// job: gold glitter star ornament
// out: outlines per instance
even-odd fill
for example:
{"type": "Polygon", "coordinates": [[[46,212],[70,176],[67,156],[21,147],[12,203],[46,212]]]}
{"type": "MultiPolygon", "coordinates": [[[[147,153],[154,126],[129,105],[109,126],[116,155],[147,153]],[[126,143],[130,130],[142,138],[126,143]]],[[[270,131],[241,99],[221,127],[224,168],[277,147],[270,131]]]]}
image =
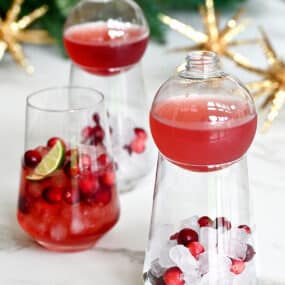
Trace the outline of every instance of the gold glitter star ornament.
{"type": "Polygon", "coordinates": [[[265,122],[261,131],[266,132],[270,128],[274,120],[276,119],[285,103],[285,61],[279,58],[276,52],[273,48],[267,36],[263,30],[261,30],[262,35],[263,39],[262,44],[263,50],[269,66],[265,69],[257,68],[249,63],[241,62],[237,63],[242,67],[263,77],[260,81],[253,82],[248,84],[248,86],[251,90],[254,98],[258,98],[264,95],[265,99],[261,107],[263,109],[269,109],[265,122]]]}
{"type": "Polygon", "coordinates": [[[221,29],[219,27],[219,20],[217,14],[215,13],[214,0],[205,0],[205,6],[200,7],[200,12],[204,25],[204,32],[201,32],[193,28],[191,25],[187,25],[162,13],[159,17],[161,21],[172,29],[187,37],[196,43],[196,45],[173,49],[173,51],[177,51],[188,52],[194,50],[206,50],[215,52],[221,56],[225,56],[234,61],[238,60],[240,63],[247,60],[238,53],[234,53],[229,49],[234,46],[256,43],[259,41],[255,39],[234,40],[234,37],[244,30],[248,24],[248,20],[239,21],[243,11],[241,8],[230,20],[228,20],[225,27],[221,29]]]}
{"type": "Polygon", "coordinates": [[[14,0],[12,6],[7,12],[5,19],[0,18],[0,62],[7,50],[18,65],[22,66],[28,73],[33,73],[33,68],[28,62],[25,57],[22,47],[19,43],[44,44],[49,44],[54,42],[47,32],[43,30],[34,30],[36,29],[27,30],[25,29],[37,19],[43,16],[47,11],[47,6],[42,6],[36,9],[27,15],[26,15],[19,19],[17,19],[21,10],[21,6],[24,0],[14,0]]]}

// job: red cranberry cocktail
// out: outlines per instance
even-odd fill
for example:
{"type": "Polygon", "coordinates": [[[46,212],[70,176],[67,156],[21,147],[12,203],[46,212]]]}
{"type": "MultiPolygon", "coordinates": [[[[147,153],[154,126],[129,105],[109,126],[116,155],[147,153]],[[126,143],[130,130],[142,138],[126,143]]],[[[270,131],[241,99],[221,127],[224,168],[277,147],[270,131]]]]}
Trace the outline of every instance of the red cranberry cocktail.
{"type": "Polygon", "coordinates": [[[119,217],[119,206],[116,185],[116,180],[112,157],[109,147],[109,129],[105,119],[104,108],[101,95],[94,90],[82,88],[48,89],[28,97],[26,136],[26,150],[23,157],[22,164],[20,191],[18,206],[18,220],[23,229],[36,241],[46,248],[57,251],[73,251],[82,250],[90,247],[109,230],[113,227],[119,217]],[[85,137],[88,129],[88,139],[85,137]]]}

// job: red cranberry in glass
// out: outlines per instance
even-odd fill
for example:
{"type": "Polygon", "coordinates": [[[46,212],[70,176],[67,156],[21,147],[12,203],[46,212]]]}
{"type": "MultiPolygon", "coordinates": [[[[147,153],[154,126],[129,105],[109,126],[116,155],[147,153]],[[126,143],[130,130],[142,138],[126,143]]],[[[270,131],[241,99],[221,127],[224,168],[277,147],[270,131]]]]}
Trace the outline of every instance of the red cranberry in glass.
{"type": "Polygon", "coordinates": [[[205,250],[202,244],[198,242],[192,242],[187,246],[192,255],[197,259],[198,259],[198,258],[201,253],[205,252],[205,250]]]}
{"type": "Polygon", "coordinates": [[[166,285],[184,285],[185,283],[185,281],[183,279],[183,274],[181,270],[177,267],[171,267],[173,268],[169,268],[165,273],[164,272],[163,279],[166,285]]]}
{"type": "Polygon", "coordinates": [[[42,158],[43,157],[47,154],[49,150],[48,147],[44,146],[40,146],[36,148],[36,152],[37,150],[40,154],[42,158]]]}
{"type": "Polygon", "coordinates": [[[99,126],[96,126],[93,128],[93,132],[95,140],[98,142],[102,142],[105,136],[105,133],[102,127],[98,125],[99,126]]]}
{"type": "Polygon", "coordinates": [[[93,128],[91,126],[87,126],[82,130],[81,135],[82,136],[84,140],[90,139],[92,137],[93,133],[93,128]]]}
{"type": "Polygon", "coordinates": [[[30,150],[26,152],[25,151],[24,158],[24,162],[25,166],[33,168],[37,166],[41,160],[42,158],[42,157],[39,151],[35,150],[30,150]]]}
{"type": "Polygon", "coordinates": [[[116,180],[115,173],[112,171],[108,171],[104,173],[100,178],[100,182],[106,186],[113,186],[115,183],[115,178],[116,180]]]}
{"type": "Polygon", "coordinates": [[[147,134],[146,131],[142,128],[135,128],[134,131],[136,136],[141,139],[144,140],[148,139],[147,138],[147,134]]]}
{"type": "Polygon", "coordinates": [[[65,173],[69,176],[74,177],[80,174],[80,172],[79,165],[77,164],[73,166],[71,166],[71,162],[70,161],[65,165],[64,169],[65,173]]]}
{"type": "Polygon", "coordinates": [[[55,145],[58,140],[61,141],[61,142],[66,149],[66,145],[65,143],[61,138],[57,137],[53,137],[49,139],[47,143],[47,145],[50,149],[51,148],[55,145]]]}
{"type": "Polygon", "coordinates": [[[200,226],[201,227],[210,227],[214,224],[213,223],[212,219],[207,216],[203,216],[199,218],[198,223],[200,226]]]}
{"type": "Polygon", "coordinates": [[[42,194],[43,199],[48,203],[51,204],[56,204],[61,202],[63,197],[62,189],[58,187],[48,187],[46,188],[45,188],[42,194]]]}
{"type": "Polygon", "coordinates": [[[75,204],[79,202],[80,198],[79,192],[77,190],[73,189],[69,189],[64,192],[63,197],[64,201],[68,204],[75,204]]]}
{"type": "Polygon", "coordinates": [[[145,150],[145,141],[143,139],[139,138],[136,138],[131,142],[130,147],[133,153],[134,152],[139,154],[144,152],[145,150]]]}
{"type": "Polygon", "coordinates": [[[112,195],[110,189],[108,188],[103,188],[99,189],[95,194],[95,199],[97,204],[98,202],[98,204],[103,206],[108,204],[111,200],[112,195]]]}
{"type": "Polygon", "coordinates": [[[186,228],[184,229],[182,229],[179,233],[178,238],[177,240],[178,244],[182,244],[182,245],[186,246],[190,243],[196,241],[198,241],[198,236],[197,232],[192,229],[186,228]]]}
{"type": "Polygon", "coordinates": [[[30,211],[31,203],[30,199],[29,199],[23,195],[22,194],[19,198],[18,203],[18,207],[19,211],[23,214],[28,214],[30,211]]]}
{"type": "Polygon", "coordinates": [[[105,166],[108,162],[108,155],[106,154],[101,154],[97,159],[97,161],[100,165],[105,166]]]}
{"type": "Polygon", "coordinates": [[[244,262],[240,260],[232,259],[232,265],[230,271],[233,273],[237,275],[241,274],[244,270],[245,268],[245,264],[244,262]]]}
{"type": "Polygon", "coordinates": [[[89,173],[82,175],[82,177],[81,178],[80,176],[79,187],[82,194],[92,194],[96,192],[98,190],[99,184],[97,176],[92,174],[93,173],[89,173]]]}
{"type": "Polygon", "coordinates": [[[250,227],[246,225],[242,225],[238,226],[239,229],[243,229],[247,232],[246,233],[250,235],[252,232],[250,227]]]}
{"type": "Polygon", "coordinates": [[[252,260],[256,253],[253,247],[252,246],[248,244],[247,247],[246,256],[244,260],[246,262],[248,262],[252,260]]]}
{"type": "Polygon", "coordinates": [[[100,117],[98,113],[94,113],[92,119],[93,117],[93,121],[98,125],[100,124],[100,117]]]}
{"type": "Polygon", "coordinates": [[[80,160],[79,163],[80,167],[84,170],[90,170],[91,168],[92,162],[91,157],[87,154],[83,154],[80,156],[80,160]]]}
{"type": "Polygon", "coordinates": [[[230,230],[232,227],[231,222],[226,219],[225,217],[219,217],[217,218],[216,218],[213,224],[213,227],[217,229],[219,228],[223,228],[227,230],[230,230]]]}

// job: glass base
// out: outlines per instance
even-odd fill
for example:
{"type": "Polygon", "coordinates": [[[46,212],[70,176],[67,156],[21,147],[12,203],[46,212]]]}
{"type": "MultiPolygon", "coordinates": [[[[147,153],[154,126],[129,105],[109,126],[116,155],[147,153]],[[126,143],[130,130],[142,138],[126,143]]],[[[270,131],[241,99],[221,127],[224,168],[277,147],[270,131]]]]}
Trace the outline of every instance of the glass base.
{"type": "Polygon", "coordinates": [[[77,252],[87,250],[91,248],[95,245],[96,242],[92,242],[84,244],[76,245],[59,245],[51,243],[40,241],[36,241],[38,244],[48,250],[56,252],[77,252]]]}

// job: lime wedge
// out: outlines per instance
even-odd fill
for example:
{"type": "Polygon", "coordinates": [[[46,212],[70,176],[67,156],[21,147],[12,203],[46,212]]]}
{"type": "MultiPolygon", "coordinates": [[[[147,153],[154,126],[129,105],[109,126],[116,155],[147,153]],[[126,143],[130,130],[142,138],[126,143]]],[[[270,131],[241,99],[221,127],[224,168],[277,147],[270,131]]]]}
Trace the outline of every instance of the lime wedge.
{"type": "Polygon", "coordinates": [[[59,168],[64,159],[65,154],[65,150],[64,146],[60,140],[59,139],[56,143],[43,159],[41,161],[38,166],[34,169],[34,172],[30,175],[26,176],[26,179],[36,181],[44,179],[47,176],[52,173],[59,168]]]}

